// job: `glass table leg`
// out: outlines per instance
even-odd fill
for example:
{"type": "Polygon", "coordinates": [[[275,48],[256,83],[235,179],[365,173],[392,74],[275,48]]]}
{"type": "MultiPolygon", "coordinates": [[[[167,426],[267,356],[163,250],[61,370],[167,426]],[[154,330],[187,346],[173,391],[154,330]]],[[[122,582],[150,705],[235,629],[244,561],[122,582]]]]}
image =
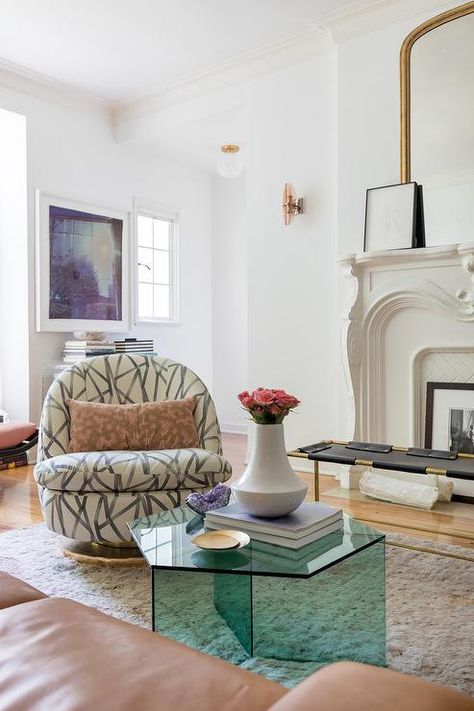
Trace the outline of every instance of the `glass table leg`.
{"type": "Polygon", "coordinates": [[[216,609],[240,642],[248,654],[252,656],[252,603],[252,575],[214,574],[214,604],[216,609]]]}
{"type": "Polygon", "coordinates": [[[194,648],[204,648],[212,639],[212,632],[208,623],[209,611],[213,609],[213,574],[205,572],[196,572],[152,569],[152,630],[174,639],[194,648]]]}
{"type": "Polygon", "coordinates": [[[385,627],[385,571],[384,542],[379,542],[367,548],[310,578],[304,579],[279,578],[254,576],[252,590],[253,642],[253,656],[299,661],[313,661],[324,663],[347,659],[381,666],[385,665],[386,632],[385,627]]]}
{"type": "MultiPolygon", "coordinates": [[[[207,651],[213,647],[214,638],[226,624],[248,654],[252,654],[251,599],[252,577],[247,575],[222,574],[194,571],[173,571],[152,569],[152,627],[155,631],[195,648],[207,651]]],[[[235,647],[241,649],[235,640],[235,645],[229,640],[235,654],[235,647]]]]}
{"type": "Polygon", "coordinates": [[[239,574],[157,570],[152,571],[153,630],[199,649],[205,649],[212,644],[216,629],[210,622],[217,612],[249,655],[284,660],[317,662],[321,664],[347,659],[381,666],[385,665],[386,630],[385,625],[385,563],[384,544],[381,540],[310,578],[303,579],[239,574]]]}

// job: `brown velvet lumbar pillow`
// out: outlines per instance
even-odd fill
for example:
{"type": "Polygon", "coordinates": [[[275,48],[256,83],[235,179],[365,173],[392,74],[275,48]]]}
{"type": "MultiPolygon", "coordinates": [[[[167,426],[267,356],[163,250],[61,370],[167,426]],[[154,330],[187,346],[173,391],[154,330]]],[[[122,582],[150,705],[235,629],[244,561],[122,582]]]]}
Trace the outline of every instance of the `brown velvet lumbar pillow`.
{"type": "Polygon", "coordinates": [[[68,452],[132,450],[151,450],[174,449],[198,447],[199,442],[193,416],[196,397],[181,400],[119,405],[113,404],[93,403],[74,400],[68,400],[70,419],[70,437],[68,452]]]}

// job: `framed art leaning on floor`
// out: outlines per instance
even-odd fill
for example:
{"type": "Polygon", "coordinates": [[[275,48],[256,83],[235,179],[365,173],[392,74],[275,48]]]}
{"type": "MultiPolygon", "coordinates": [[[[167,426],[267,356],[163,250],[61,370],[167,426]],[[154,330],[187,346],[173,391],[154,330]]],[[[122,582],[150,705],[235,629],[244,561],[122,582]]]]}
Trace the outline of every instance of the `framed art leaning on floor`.
{"type": "Polygon", "coordinates": [[[425,447],[429,448],[447,450],[465,454],[474,454],[474,383],[427,382],[426,399],[425,438],[425,447]]]}
{"type": "Polygon", "coordinates": [[[128,267],[129,221],[127,213],[53,196],[36,191],[36,331],[62,331],[89,330],[121,332],[129,328],[128,280],[128,267]]]}

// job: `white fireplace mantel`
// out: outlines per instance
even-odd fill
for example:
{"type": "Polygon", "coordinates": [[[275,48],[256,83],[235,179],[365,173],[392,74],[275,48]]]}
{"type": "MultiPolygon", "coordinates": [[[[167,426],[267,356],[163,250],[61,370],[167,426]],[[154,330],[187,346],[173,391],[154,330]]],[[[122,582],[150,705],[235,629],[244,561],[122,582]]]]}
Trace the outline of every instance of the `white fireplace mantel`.
{"type": "Polygon", "coordinates": [[[342,385],[341,390],[341,435],[348,438],[422,446],[423,441],[424,396],[427,377],[433,379],[433,374],[445,381],[456,380],[465,382],[474,376],[474,243],[421,249],[387,251],[345,256],[338,260],[340,268],[342,385]]]}

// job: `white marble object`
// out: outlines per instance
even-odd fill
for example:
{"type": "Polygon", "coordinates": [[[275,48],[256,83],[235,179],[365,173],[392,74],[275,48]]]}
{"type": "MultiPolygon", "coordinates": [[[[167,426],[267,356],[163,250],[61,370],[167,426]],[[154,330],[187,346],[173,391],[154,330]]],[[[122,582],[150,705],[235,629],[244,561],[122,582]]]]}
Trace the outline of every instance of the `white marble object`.
{"type": "Polygon", "coordinates": [[[401,504],[427,509],[431,509],[438,499],[438,488],[433,485],[410,481],[380,474],[370,470],[364,473],[360,480],[359,486],[361,493],[370,497],[394,503],[401,504]]]}
{"type": "MultiPolygon", "coordinates": [[[[454,484],[453,480],[445,476],[427,474],[419,474],[408,472],[395,472],[377,469],[377,474],[394,480],[394,488],[397,482],[409,482],[432,486],[438,490],[438,501],[445,502],[450,502],[454,491],[454,484]]],[[[346,471],[342,471],[340,475],[340,487],[348,489],[359,489],[359,485],[364,472],[368,471],[368,467],[358,466],[345,467],[346,471]]]]}

